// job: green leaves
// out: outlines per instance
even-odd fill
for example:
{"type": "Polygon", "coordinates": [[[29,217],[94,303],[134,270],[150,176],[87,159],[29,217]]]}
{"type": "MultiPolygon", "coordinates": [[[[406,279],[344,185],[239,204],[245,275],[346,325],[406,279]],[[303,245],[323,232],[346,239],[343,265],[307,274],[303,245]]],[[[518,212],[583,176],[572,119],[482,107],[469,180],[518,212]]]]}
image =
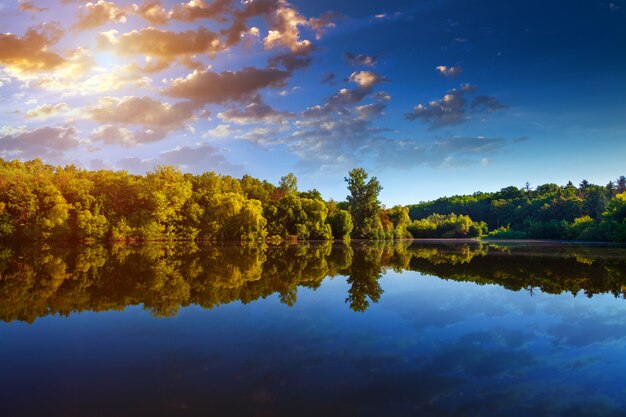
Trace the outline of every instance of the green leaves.
{"type": "Polygon", "coordinates": [[[350,193],[347,198],[354,225],[353,236],[359,238],[384,238],[382,224],[380,218],[380,211],[381,205],[378,196],[382,188],[376,177],[372,177],[367,183],[368,173],[362,168],[355,168],[349,172],[348,177],[344,179],[348,184],[348,189],[350,193]]]}

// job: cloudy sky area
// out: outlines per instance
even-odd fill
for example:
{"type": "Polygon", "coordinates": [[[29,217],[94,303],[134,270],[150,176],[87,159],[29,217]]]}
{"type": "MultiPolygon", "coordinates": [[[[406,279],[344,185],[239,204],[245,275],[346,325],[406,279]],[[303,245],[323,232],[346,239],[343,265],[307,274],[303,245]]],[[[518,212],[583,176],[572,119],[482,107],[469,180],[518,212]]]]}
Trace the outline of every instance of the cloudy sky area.
{"type": "Polygon", "coordinates": [[[0,2],[0,158],[41,159],[49,163],[144,172],[159,164],[174,164],[189,172],[215,171],[240,177],[245,173],[275,182],[290,170],[298,176],[301,190],[316,187],[327,197],[343,199],[346,193],[343,178],[349,169],[360,165],[379,178],[384,188],[381,197],[386,205],[403,204],[454,194],[496,190],[505,186],[587,180],[603,184],[625,173],[626,135],[626,4],[622,1],[405,1],[253,0],[129,1],[26,0],[0,2]]]}

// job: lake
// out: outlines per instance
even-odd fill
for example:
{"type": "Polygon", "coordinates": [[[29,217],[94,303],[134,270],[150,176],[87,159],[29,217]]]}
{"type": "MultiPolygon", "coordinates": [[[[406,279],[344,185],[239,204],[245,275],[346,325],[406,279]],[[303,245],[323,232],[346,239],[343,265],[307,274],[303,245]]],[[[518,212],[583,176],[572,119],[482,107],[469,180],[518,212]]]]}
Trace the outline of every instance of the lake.
{"type": "Polygon", "coordinates": [[[317,243],[267,247],[181,243],[132,246],[82,246],[44,245],[0,248],[0,417],[110,416],[623,416],[626,405],[626,247],[615,246],[542,243],[402,242],[317,243]]]}

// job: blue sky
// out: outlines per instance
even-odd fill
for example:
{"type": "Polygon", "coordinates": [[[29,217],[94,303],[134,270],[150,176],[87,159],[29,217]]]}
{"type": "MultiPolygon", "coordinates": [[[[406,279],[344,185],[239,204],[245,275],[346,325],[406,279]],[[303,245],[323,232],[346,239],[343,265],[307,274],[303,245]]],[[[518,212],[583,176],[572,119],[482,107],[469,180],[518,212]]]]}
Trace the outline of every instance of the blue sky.
{"type": "Polygon", "coordinates": [[[72,164],[91,169],[123,169],[142,174],[158,164],[173,164],[190,173],[211,170],[240,177],[245,173],[275,182],[289,171],[297,175],[301,189],[318,188],[326,198],[344,199],[346,192],[343,178],[352,167],[363,166],[383,184],[382,202],[390,206],[480,190],[489,191],[512,185],[589,181],[604,184],[624,173],[623,155],[626,151],[626,3],[595,1],[512,2],[410,1],[337,1],[228,0],[176,2],[152,0],[119,1],[35,0],[0,3],[0,157],[23,160],[38,157],[52,164],[72,164]]]}

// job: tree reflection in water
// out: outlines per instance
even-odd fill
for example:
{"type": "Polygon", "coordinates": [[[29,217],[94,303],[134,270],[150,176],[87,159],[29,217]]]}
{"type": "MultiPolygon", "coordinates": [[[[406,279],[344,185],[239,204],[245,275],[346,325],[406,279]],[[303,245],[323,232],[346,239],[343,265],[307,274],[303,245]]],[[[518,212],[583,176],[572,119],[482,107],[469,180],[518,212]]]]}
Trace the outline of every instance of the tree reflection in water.
{"type": "Polygon", "coordinates": [[[479,284],[496,284],[514,291],[578,294],[582,292],[588,297],[600,293],[610,293],[623,299],[626,289],[626,248],[609,246],[545,245],[462,243],[428,243],[404,241],[393,242],[385,241],[348,244],[327,242],[279,246],[198,245],[193,243],[165,243],[136,246],[123,245],[70,247],[44,245],[0,248],[0,318],[7,322],[17,320],[29,322],[51,314],[67,315],[73,312],[121,310],[128,306],[141,304],[156,316],[175,316],[180,308],[193,304],[209,309],[238,300],[244,304],[277,293],[282,303],[292,307],[297,301],[298,287],[318,288],[327,276],[345,276],[349,287],[346,302],[353,311],[362,312],[381,299],[383,292],[379,280],[386,270],[415,271],[449,280],[473,282],[479,284]]]}

